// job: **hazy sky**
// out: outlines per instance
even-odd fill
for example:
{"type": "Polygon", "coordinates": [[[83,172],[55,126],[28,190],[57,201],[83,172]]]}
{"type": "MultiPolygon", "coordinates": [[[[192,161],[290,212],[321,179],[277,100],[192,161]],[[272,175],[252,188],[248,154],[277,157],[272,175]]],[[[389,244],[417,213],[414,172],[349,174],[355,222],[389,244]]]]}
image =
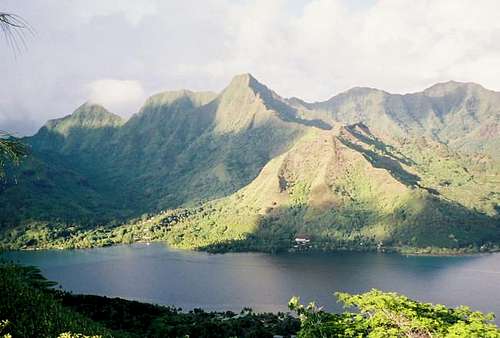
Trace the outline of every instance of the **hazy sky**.
{"type": "Polygon", "coordinates": [[[146,97],[158,91],[184,88],[220,91],[234,74],[248,72],[283,96],[297,96],[310,101],[326,99],[353,86],[370,86],[393,92],[418,91],[436,82],[452,80],[477,82],[491,89],[500,90],[500,26],[498,1],[466,0],[355,0],[255,0],[140,0],[8,0],[0,2],[0,12],[14,12],[30,23],[36,33],[27,42],[27,49],[17,56],[8,49],[4,39],[0,40],[0,130],[16,131],[19,135],[34,133],[47,119],[67,115],[86,100],[98,101],[115,113],[127,116],[137,111],[146,97]]]}

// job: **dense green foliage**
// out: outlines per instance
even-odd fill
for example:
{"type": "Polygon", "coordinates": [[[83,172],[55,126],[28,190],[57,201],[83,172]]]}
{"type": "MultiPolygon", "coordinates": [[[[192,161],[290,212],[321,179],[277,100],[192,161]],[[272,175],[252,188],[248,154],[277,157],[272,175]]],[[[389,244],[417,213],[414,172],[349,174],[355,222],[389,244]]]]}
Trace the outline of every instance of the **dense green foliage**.
{"type": "Polygon", "coordinates": [[[46,284],[40,282],[40,275],[33,273],[33,269],[3,263],[0,267],[0,308],[0,317],[9,321],[7,328],[9,333],[14,337],[56,337],[63,332],[78,332],[91,335],[97,334],[106,337],[112,337],[111,332],[100,325],[79,314],[64,307],[46,288],[46,284]]]}
{"type": "Polygon", "coordinates": [[[473,311],[464,306],[453,309],[444,306],[418,302],[396,293],[385,293],[378,290],[373,290],[359,295],[353,295],[345,293],[337,293],[337,298],[348,307],[355,307],[359,311],[355,313],[347,312],[340,314],[325,312],[312,303],[307,306],[301,305],[299,299],[295,297],[289,302],[289,307],[296,312],[301,321],[301,328],[297,337],[355,337],[388,338],[408,337],[423,338],[439,337],[443,338],[474,337],[496,338],[500,336],[500,329],[492,323],[494,315],[473,311]]]}
{"type": "Polygon", "coordinates": [[[104,297],[83,295],[76,295],[64,294],[62,298],[63,304],[80,313],[84,314],[90,318],[115,330],[126,332],[133,337],[182,337],[186,336],[193,337],[271,337],[275,335],[290,335],[298,331],[299,323],[297,319],[287,314],[281,313],[276,314],[268,313],[256,314],[250,309],[244,309],[241,313],[237,314],[230,311],[224,312],[206,312],[200,309],[196,309],[188,312],[182,312],[178,309],[125,300],[116,298],[112,299],[104,297]]]}
{"type": "Polygon", "coordinates": [[[32,155],[18,168],[7,167],[8,178],[0,182],[0,245],[5,248],[71,248],[101,246],[138,241],[164,240],[177,247],[214,251],[243,250],[276,251],[293,249],[295,235],[304,233],[312,238],[311,248],[319,250],[395,250],[418,253],[459,253],[497,250],[500,242],[500,164],[487,155],[499,139],[492,126],[493,107],[497,105],[499,94],[471,84],[442,84],[417,95],[401,96],[361,88],[343,94],[323,104],[309,104],[285,100],[246,73],[235,78],[221,94],[184,91],[161,93],[149,98],[139,113],[125,121],[98,105],[87,103],[66,117],[50,121],[35,135],[23,140],[30,145],[32,155]],[[479,137],[473,138],[482,128],[491,131],[480,140],[487,148],[478,150],[479,137]],[[474,148],[482,153],[463,152],[474,148]],[[460,138],[458,130],[462,130],[466,137],[460,138]]]}
{"type": "Polygon", "coordinates": [[[6,318],[0,322],[0,335],[9,333],[14,337],[38,337],[83,338],[89,336],[134,338],[157,337],[271,337],[275,335],[289,336],[299,330],[299,321],[287,314],[254,313],[249,309],[245,309],[239,314],[231,312],[206,312],[199,309],[184,313],[179,309],[120,299],[86,295],[75,295],[59,290],[47,289],[52,284],[44,279],[36,268],[5,264],[1,264],[0,272],[0,318],[6,318]]]}
{"type": "Polygon", "coordinates": [[[13,163],[18,164],[22,156],[26,154],[26,148],[25,144],[14,138],[6,132],[0,131],[0,178],[4,177],[4,168],[7,163],[13,163]]]}

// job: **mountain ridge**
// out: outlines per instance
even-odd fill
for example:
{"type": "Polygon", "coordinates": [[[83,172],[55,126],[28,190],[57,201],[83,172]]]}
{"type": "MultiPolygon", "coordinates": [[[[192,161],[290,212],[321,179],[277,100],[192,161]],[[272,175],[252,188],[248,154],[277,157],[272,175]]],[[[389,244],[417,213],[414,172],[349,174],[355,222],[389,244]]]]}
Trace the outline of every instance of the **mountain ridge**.
{"type": "Polygon", "coordinates": [[[69,115],[41,128],[38,133],[25,139],[31,146],[32,156],[18,168],[7,168],[15,179],[0,183],[0,244],[5,245],[94,245],[96,238],[117,243],[125,240],[122,232],[130,233],[132,240],[163,239],[177,246],[210,250],[219,247],[265,250],[286,249],[295,233],[311,233],[325,250],[347,245],[359,249],[359,243],[417,247],[436,246],[459,249],[492,245],[500,240],[500,193],[497,182],[500,177],[499,163],[494,160],[499,148],[500,93],[489,91],[478,85],[449,82],[432,86],[422,92],[400,95],[369,88],[357,87],[322,102],[308,103],[297,98],[285,99],[246,72],[235,77],[220,93],[183,90],[162,92],[149,97],[138,112],[125,121],[98,105],[86,103],[69,115]],[[165,214],[182,220],[166,228],[165,214]],[[51,234],[49,240],[39,236],[39,232],[51,234]],[[135,222],[141,216],[155,221],[135,222]],[[436,239],[428,234],[433,231],[437,232],[436,239]],[[60,237],[69,230],[71,237],[60,237]]]}
{"type": "MultiPolygon", "coordinates": [[[[425,117],[414,116],[413,111],[420,108],[431,109],[436,108],[435,116],[426,117],[439,122],[442,109],[439,102],[428,102],[420,103],[420,107],[415,108],[412,102],[421,98],[443,97],[445,92],[448,96],[457,91],[467,94],[467,92],[481,92],[480,95],[491,97],[495,100],[495,105],[499,102],[500,92],[487,89],[479,84],[471,82],[448,81],[434,84],[419,92],[400,94],[393,94],[379,89],[368,87],[354,87],[331,97],[325,101],[307,102],[298,98],[283,98],[257,80],[249,73],[244,73],[233,77],[229,85],[219,94],[211,92],[194,92],[186,89],[157,93],[148,98],[138,113],[133,116],[140,114],[152,104],[163,106],[176,100],[186,98],[193,101],[194,106],[198,107],[207,104],[221,96],[232,87],[245,86],[257,96],[259,96],[267,109],[279,108],[274,110],[282,113],[281,118],[288,121],[322,121],[316,125],[321,128],[330,129],[332,122],[350,124],[362,120],[373,128],[378,128],[374,122],[377,118],[369,119],[359,115],[358,110],[371,110],[366,107],[367,102],[373,106],[373,99],[378,100],[380,116],[391,115],[393,110],[410,110],[403,117],[409,121],[410,126],[405,126],[404,132],[412,131],[416,125],[423,124],[417,119],[425,117]],[[347,107],[339,101],[356,100],[347,107]],[[348,119],[341,111],[347,110],[346,115],[355,114],[348,119]],[[334,115],[325,115],[326,112],[334,115]]],[[[486,117],[492,119],[485,128],[488,138],[498,138],[498,123],[500,111],[489,111],[486,117]]],[[[471,110],[478,109],[474,105],[477,99],[473,96],[468,102],[460,102],[471,110]]],[[[495,151],[498,140],[494,140],[492,145],[480,150],[491,153],[495,151]]],[[[240,121],[243,127],[249,125],[253,117],[246,117],[245,121],[240,121]]],[[[387,118],[386,122],[390,125],[394,124],[395,116],[387,118]]],[[[471,130],[479,137],[484,134],[483,130],[471,130]]],[[[438,141],[446,143],[450,141],[445,137],[438,141]]],[[[454,142],[461,148],[460,142],[452,140],[451,146],[454,142]]],[[[222,126],[218,129],[224,130],[226,128],[232,129],[227,126],[222,126]]],[[[464,149],[474,151],[479,147],[475,146],[471,149],[464,149]]],[[[221,116],[218,118],[224,120],[228,116],[221,116]]],[[[422,125],[418,131],[422,133],[422,125]]],[[[466,101],[465,96],[460,101],[466,101]]],[[[399,126],[393,129],[401,129],[399,126]]],[[[442,124],[447,121],[440,121],[442,124]]]]}
{"type": "Polygon", "coordinates": [[[100,104],[94,103],[87,101],[80,106],[72,113],[64,117],[50,120],[45,123],[41,128],[46,128],[52,131],[56,131],[63,135],[67,136],[70,128],[98,128],[110,126],[111,127],[115,127],[123,124],[124,120],[120,116],[110,112],[100,104]]]}

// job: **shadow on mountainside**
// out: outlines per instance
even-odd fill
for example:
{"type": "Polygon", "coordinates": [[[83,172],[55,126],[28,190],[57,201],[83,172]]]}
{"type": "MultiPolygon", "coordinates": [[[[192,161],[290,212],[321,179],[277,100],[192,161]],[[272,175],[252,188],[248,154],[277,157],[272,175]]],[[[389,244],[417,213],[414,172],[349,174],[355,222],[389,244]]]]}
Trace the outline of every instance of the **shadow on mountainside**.
{"type": "Polygon", "coordinates": [[[132,218],[205,200],[210,200],[230,195],[252,181],[268,161],[288,150],[297,138],[302,135],[303,127],[266,125],[242,130],[235,133],[218,135],[211,132],[214,122],[216,105],[211,102],[197,109],[188,110],[184,101],[178,103],[174,101],[171,108],[161,109],[138,115],[119,127],[97,127],[89,128],[73,126],[66,130],[65,136],[44,126],[35,136],[23,139],[32,147],[32,157],[11,170],[11,179],[0,187],[0,222],[17,223],[31,219],[80,223],[92,224],[126,218],[132,218]],[[177,110],[182,108],[184,114],[177,110]]]}
{"type": "Polygon", "coordinates": [[[306,119],[300,118],[297,109],[284,102],[282,98],[278,96],[275,92],[271,90],[267,87],[251,77],[251,87],[255,89],[266,106],[266,107],[271,109],[275,111],[283,121],[296,123],[311,127],[314,127],[325,130],[331,130],[332,126],[324,121],[319,119],[306,119]]]}
{"type": "Polygon", "coordinates": [[[346,126],[345,129],[347,130],[356,138],[361,142],[367,145],[372,146],[379,151],[384,153],[396,160],[406,165],[410,166],[416,164],[412,159],[400,153],[392,146],[385,143],[375,136],[365,124],[360,122],[353,125],[346,126]]]}
{"type": "Polygon", "coordinates": [[[392,146],[381,141],[377,136],[373,135],[367,126],[362,123],[357,123],[353,125],[346,126],[344,131],[340,133],[339,138],[340,142],[346,146],[362,154],[364,158],[372,164],[376,168],[381,168],[387,170],[391,176],[403,184],[409,187],[418,187],[425,190],[434,195],[440,195],[439,191],[433,188],[425,187],[420,184],[421,177],[406,170],[402,165],[411,166],[416,165],[416,162],[399,152],[392,146]]]}
{"type": "Polygon", "coordinates": [[[260,218],[254,232],[247,234],[246,238],[241,240],[222,240],[216,243],[200,246],[198,250],[213,252],[240,251],[263,251],[273,253],[287,251],[295,245],[295,239],[297,235],[310,237],[312,249],[323,251],[375,251],[381,248],[441,248],[454,250],[467,249],[478,251],[481,246],[500,243],[500,219],[464,207],[458,204],[446,201],[423,192],[426,196],[421,200],[418,208],[409,205],[398,209],[390,213],[383,213],[367,206],[352,204],[335,209],[319,210],[312,208],[277,208],[260,218]]]}
{"type": "Polygon", "coordinates": [[[356,151],[362,154],[364,158],[372,164],[376,168],[381,168],[386,170],[397,180],[401,183],[407,186],[411,187],[415,187],[419,186],[419,181],[422,179],[417,175],[413,174],[404,169],[400,163],[392,158],[391,157],[379,154],[369,149],[366,149],[362,146],[348,140],[347,138],[339,137],[340,142],[351,149],[356,151]]]}

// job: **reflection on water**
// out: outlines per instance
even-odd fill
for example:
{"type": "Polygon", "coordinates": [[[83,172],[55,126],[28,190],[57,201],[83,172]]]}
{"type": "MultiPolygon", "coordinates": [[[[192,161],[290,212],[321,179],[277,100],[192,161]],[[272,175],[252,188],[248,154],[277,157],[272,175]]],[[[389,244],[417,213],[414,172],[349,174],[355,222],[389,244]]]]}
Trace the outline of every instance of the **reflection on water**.
{"type": "Polygon", "coordinates": [[[294,295],[299,295],[304,302],[313,300],[331,310],[341,310],[332,293],[336,291],[363,292],[372,288],[400,292],[418,300],[444,304],[451,306],[466,304],[478,310],[500,314],[500,254],[456,257],[423,257],[370,253],[344,253],[297,255],[290,254],[274,255],[247,253],[217,255],[195,252],[172,250],[160,243],[148,245],[139,244],[106,248],[67,251],[7,252],[2,254],[2,258],[39,266],[48,278],[59,282],[64,289],[79,293],[106,295],[176,306],[186,309],[197,307],[214,310],[231,310],[238,311],[247,305],[258,311],[287,311],[287,301],[294,295]]]}

